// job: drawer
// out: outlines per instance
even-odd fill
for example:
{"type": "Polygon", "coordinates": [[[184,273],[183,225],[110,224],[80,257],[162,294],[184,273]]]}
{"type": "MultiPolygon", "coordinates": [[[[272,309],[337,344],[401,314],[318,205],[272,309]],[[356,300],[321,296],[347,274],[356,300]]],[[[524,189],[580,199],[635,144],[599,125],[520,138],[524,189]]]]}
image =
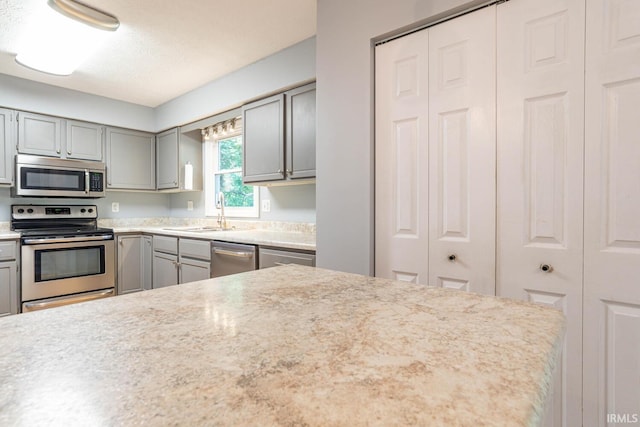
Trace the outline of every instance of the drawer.
{"type": "Polygon", "coordinates": [[[155,235],[153,238],[153,243],[154,251],[162,252],[177,255],[178,253],[178,237],[163,236],[155,235]]]}
{"type": "Polygon", "coordinates": [[[259,269],[281,265],[292,264],[296,264],[315,267],[315,254],[302,253],[290,251],[267,249],[260,248],[259,253],[259,269]]]}
{"type": "Polygon", "coordinates": [[[4,261],[5,260],[15,260],[17,253],[17,241],[0,241],[0,260],[4,261]]]}
{"type": "Polygon", "coordinates": [[[179,243],[179,253],[181,257],[194,258],[209,261],[211,258],[211,243],[212,242],[208,241],[189,239],[180,238],[179,243]]]}

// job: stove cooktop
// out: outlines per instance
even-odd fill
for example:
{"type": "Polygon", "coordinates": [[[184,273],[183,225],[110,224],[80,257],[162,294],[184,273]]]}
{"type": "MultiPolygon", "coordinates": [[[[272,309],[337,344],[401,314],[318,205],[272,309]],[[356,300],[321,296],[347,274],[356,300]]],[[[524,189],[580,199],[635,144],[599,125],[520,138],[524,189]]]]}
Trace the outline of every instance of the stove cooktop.
{"type": "Polygon", "coordinates": [[[57,205],[11,205],[11,229],[20,233],[22,238],[64,238],[80,236],[105,236],[113,234],[113,229],[98,227],[97,222],[97,205],[57,205]]]}

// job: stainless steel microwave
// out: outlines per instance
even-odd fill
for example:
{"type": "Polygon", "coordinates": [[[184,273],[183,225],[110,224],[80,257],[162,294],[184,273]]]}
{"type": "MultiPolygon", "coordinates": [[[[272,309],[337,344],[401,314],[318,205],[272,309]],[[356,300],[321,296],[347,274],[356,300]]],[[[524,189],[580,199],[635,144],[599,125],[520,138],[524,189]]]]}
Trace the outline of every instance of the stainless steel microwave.
{"type": "Polygon", "coordinates": [[[16,178],[12,193],[13,196],[34,197],[100,198],[105,196],[105,164],[101,162],[53,158],[28,155],[16,155],[16,178]]]}

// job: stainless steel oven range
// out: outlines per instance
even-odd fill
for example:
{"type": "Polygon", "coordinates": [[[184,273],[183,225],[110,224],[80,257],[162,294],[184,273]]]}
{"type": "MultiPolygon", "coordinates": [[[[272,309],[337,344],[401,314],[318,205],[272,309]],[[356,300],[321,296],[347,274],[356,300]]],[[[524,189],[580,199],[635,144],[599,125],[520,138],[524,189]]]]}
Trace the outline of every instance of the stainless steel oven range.
{"type": "Polygon", "coordinates": [[[12,205],[11,210],[11,229],[21,233],[21,292],[22,312],[33,311],[95,299],[107,297],[115,295],[115,255],[114,234],[112,229],[101,228],[97,227],[97,207],[93,205],[12,205]]]}

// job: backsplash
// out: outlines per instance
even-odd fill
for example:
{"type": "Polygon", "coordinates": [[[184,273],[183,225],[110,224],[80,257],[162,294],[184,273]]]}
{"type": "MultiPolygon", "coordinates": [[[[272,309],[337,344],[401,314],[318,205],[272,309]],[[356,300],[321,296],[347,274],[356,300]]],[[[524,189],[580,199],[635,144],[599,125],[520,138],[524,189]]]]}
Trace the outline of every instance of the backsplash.
{"type": "MultiPolygon", "coordinates": [[[[97,220],[100,227],[112,228],[159,227],[204,226],[217,226],[216,218],[187,218],[165,217],[153,217],[151,218],[105,218],[97,220]]],[[[307,233],[315,233],[316,229],[315,223],[275,221],[243,220],[227,219],[227,224],[232,227],[238,230],[261,229],[268,229],[274,231],[300,232],[307,233]]]]}

